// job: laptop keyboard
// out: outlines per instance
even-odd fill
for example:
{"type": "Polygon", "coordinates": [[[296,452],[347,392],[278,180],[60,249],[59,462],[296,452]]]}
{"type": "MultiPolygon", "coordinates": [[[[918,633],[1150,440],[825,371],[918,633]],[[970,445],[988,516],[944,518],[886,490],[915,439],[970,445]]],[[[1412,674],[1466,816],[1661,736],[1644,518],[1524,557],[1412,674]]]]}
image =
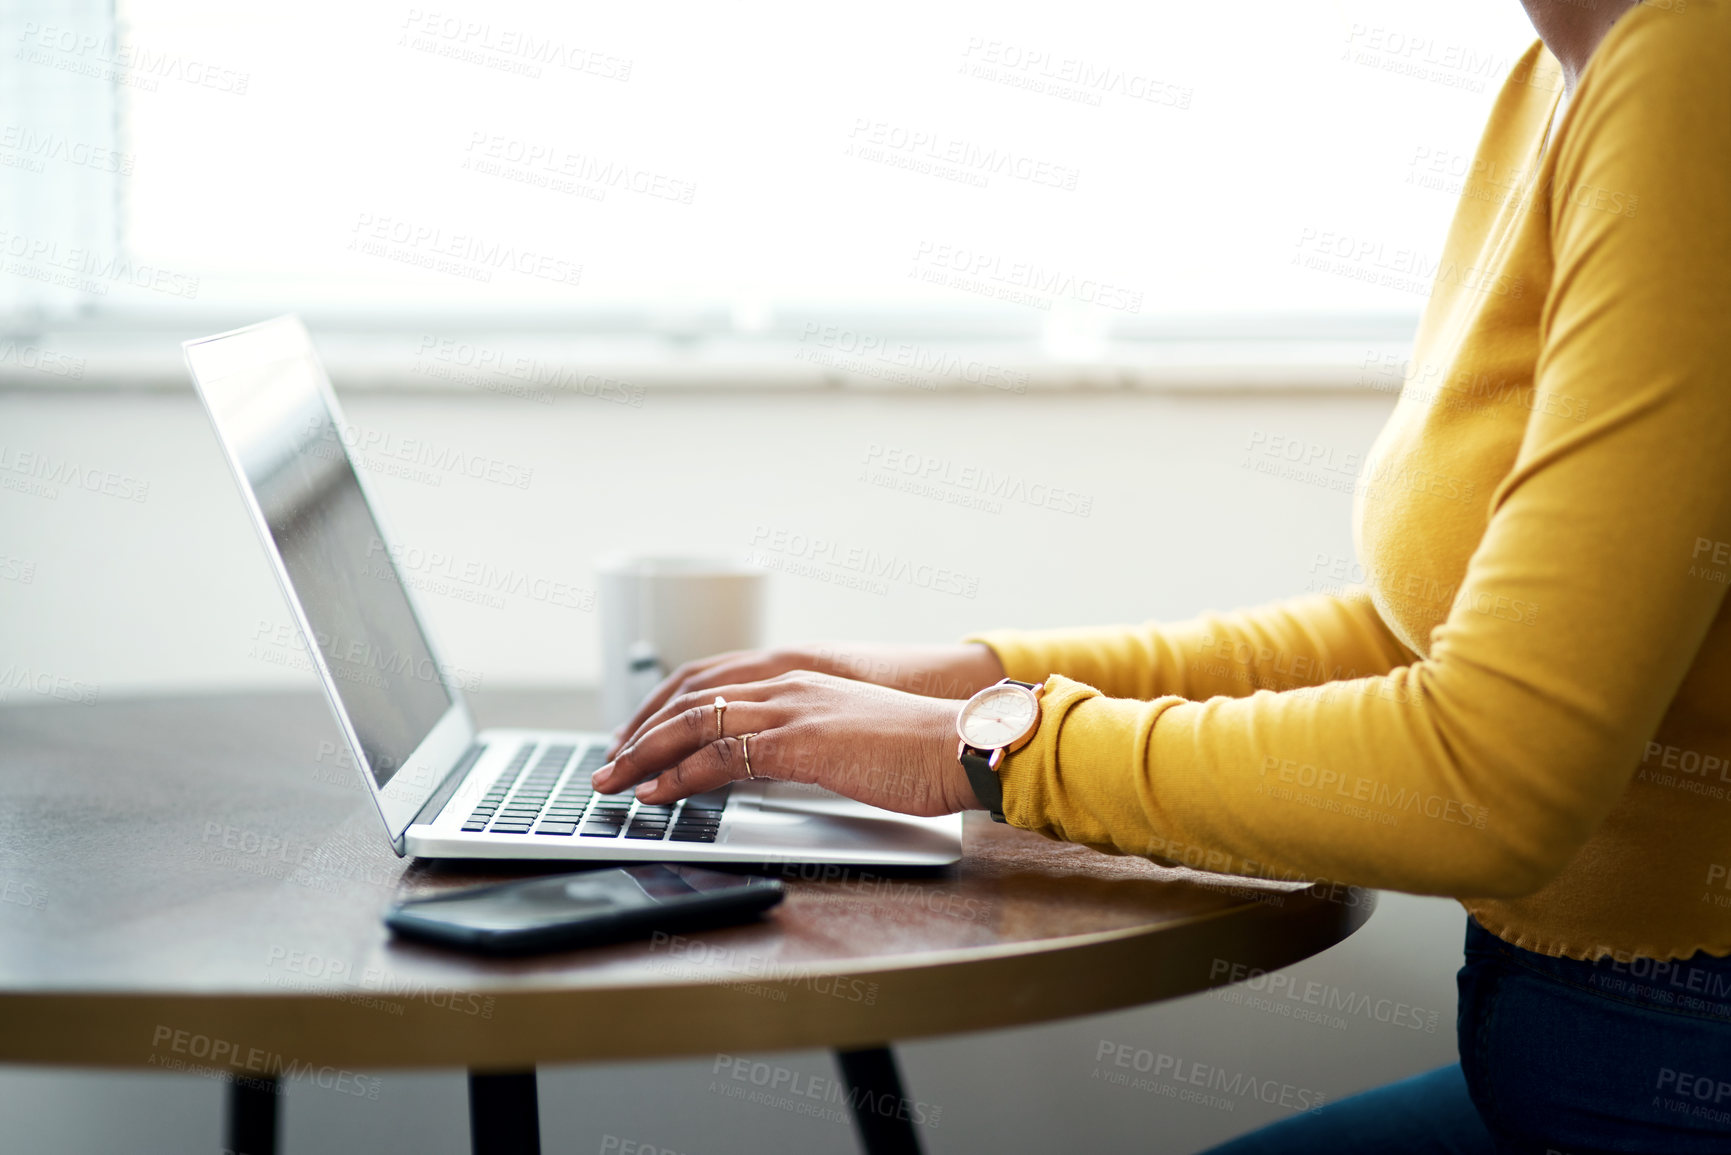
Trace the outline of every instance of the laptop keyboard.
{"type": "Polygon", "coordinates": [[[629,795],[596,795],[589,778],[604,762],[605,748],[599,744],[586,747],[572,765],[579,748],[568,744],[540,745],[531,741],[521,747],[463,825],[463,831],[514,834],[532,833],[557,837],[581,837],[710,843],[716,840],[728,791],[726,787],[669,805],[643,805],[629,795]]]}

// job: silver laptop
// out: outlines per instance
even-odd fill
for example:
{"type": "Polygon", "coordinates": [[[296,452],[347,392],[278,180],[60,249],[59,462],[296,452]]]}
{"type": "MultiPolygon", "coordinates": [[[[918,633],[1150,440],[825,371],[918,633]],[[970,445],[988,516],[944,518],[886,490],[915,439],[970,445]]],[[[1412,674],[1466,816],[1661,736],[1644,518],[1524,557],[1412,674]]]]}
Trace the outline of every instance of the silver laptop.
{"type": "Polygon", "coordinates": [[[961,816],[902,816],[798,784],[748,781],[665,807],[643,807],[630,795],[596,795],[589,783],[609,744],[605,735],[519,729],[476,730],[466,705],[422,622],[347,447],[347,427],[304,325],[292,315],[184,344],[188,365],[326,692],[332,709],[398,854],[442,857],[940,865],[960,858],[961,816]]]}

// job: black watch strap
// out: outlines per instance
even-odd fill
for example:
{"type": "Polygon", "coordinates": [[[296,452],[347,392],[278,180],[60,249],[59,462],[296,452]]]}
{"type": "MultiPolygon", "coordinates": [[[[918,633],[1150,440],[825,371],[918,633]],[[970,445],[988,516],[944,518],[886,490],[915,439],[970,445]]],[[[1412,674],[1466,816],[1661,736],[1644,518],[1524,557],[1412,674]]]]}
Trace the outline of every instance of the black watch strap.
{"type": "Polygon", "coordinates": [[[982,807],[988,811],[994,821],[1004,824],[1002,783],[987,757],[981,755],[975,748],[967,747],[960,753],[960,760],[973,790],[982,807]]]}

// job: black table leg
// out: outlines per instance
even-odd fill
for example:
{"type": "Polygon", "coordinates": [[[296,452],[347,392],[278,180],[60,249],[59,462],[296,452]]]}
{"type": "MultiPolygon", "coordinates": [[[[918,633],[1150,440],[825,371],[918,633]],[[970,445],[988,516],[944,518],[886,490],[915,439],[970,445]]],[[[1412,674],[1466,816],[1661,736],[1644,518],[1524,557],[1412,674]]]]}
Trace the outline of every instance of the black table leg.
{"type": "Polygon", "coordinates": [[[535,1070],[503,1073],[469,1072],[469,1100],[472,1155],[540,1155],[537,1087],[535,1070]]]}
{"type": "Polygon", "coordinates": [[[913,1126],[913,1104],[906,1100],[894,1055],[887,1046],[849,1051],[837,1051],[836,1056],[847,1090],[862,1148],[866,1155],[920,1155],[921,1147],[913,1126]]]}
{"type": "Polygon", "coordinates": [[[278,1137],[280,1084],[278,1078],[235,1075],[231,1079],[227,1092],[226,1151],[238,1155],[275,1155],[278,1137]]]}

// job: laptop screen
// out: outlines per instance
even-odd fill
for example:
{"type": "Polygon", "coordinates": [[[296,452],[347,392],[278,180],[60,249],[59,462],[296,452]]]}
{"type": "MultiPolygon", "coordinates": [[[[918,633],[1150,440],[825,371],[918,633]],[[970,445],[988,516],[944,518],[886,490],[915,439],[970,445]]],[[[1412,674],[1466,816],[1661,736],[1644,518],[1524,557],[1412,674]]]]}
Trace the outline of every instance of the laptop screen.
{"type": "Polygon", "coordinates": [[[381,791],[453,705],[452,694],[412,609],[383,534],[360,487],[347,448],[354,435],[340,423],[325,400],[321,370],[308,345],[298,350],[293,340],[252,346],[250,356],[198,365],[198,377],[219,430],[243,470],[296,599],[300,604],[370,772],[381,791]]]}

